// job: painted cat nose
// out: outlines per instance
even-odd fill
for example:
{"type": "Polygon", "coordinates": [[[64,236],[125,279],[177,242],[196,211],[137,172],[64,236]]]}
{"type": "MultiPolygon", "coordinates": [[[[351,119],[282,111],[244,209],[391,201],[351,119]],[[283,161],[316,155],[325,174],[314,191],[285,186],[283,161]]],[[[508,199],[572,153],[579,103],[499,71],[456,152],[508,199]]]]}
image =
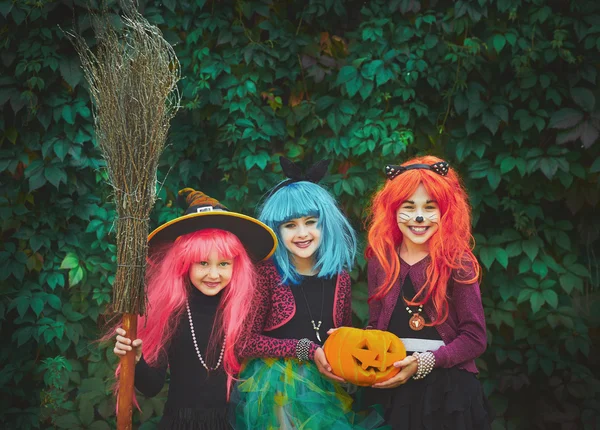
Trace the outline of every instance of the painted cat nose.
{"type": "Polygon", "coordinates": [[[424,219],[423,216],[417,216],[415,219],[416,222],[421,223],[425,220],[424,219]]]}

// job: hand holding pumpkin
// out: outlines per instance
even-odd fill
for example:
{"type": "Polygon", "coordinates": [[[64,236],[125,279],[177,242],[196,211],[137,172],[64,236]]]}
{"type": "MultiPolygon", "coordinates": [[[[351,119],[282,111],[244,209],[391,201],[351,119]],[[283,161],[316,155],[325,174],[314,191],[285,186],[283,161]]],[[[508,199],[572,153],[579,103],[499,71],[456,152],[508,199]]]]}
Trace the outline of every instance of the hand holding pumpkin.
{"type": "Polygon", "coordinates": [[[401,368],[400,372],[391,378],[386,381],[375,383],[377,384],[372,385],[373,388],[381,388],[385,389],[394,388],[399,386],[405,383],[416,373],[418,368],[417,364],[417,360],[413,355],[408,356],[402,360],[393,363],[393,366],[397,368],[401,368]]]}
{"type": "Polygon", "coordinates": [[[314,361],[317,366],[318,370],[326,377],[335,381],[340,382],[347,382],[341,378],[332,373],[332,369],[328,362],[322,347],[315,350],[314,361]]]}

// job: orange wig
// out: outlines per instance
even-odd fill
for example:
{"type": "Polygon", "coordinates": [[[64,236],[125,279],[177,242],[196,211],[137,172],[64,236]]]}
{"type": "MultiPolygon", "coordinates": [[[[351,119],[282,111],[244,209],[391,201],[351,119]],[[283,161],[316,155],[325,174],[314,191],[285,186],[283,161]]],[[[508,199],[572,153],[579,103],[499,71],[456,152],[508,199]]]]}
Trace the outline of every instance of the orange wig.
{"type": "MultiPolygon", "coordinates": [[[[441,214],[437,230],[429,240],[429,249],[431,261],[427,269],[427,280],[409,304],[416,306],[432,300],[436,313],[435,324],[441,324],[448,317],[447,285],[454,269],[461,275],[467,274],[466,279],[460,275],[460,283],[475,283],[479,276],[479,265],[472,252],[473,242],[471,231],[471,211],[466,192],[456,172],[450,167],[446,177],[428,169],[415,169],[407,170],[385,184],[374,196],[369,220],[367,258],[376,257],[386,274],[383,284],[378,286],[376,292],[369,300],[381,300],[392,288],[400,273],[400,261],[398,253],[403,237],[397,223],[397,212],[402,203],[413,195],[420,184],[424,186],[427,192],[437,203],[441,214]]],[[[443,161],[435,156],[423,156],[405,162],[403,166],[415,164],[432,164],[443,161]]]]}

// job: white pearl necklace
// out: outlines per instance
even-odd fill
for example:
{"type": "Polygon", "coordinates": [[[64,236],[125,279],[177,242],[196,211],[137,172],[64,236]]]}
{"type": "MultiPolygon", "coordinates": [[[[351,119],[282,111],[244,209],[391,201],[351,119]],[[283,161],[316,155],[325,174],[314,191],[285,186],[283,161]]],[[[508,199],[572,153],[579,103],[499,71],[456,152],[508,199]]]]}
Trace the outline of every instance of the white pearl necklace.
{"type": "Polygon", "coordinates": [[[192,317],[188,301],[186,299],[186,306],[190,327],[194,345],[197,355],[200,361],[204,368],[208,371],[213,371],[219,368],[221,364],[224,353],[225,346],[226,342],[226,336],[224,336],[223,343],[219,358],[217,363],[215,367],[211,368],[207,366],[202,356],[198,347],[193,324],[192,317]]]}

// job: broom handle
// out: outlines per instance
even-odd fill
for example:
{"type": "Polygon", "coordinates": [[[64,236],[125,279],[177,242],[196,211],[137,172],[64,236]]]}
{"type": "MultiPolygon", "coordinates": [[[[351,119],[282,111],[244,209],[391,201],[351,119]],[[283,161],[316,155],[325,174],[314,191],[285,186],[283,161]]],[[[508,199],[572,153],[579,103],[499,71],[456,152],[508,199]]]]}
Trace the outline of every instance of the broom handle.
{"type": "MultiPolygon", "coordinates": [[[[135,361],[136,352],[133,348],[132,351],[128,351],[120,360],[121,368],[119,380],[118,408],[117,419],[117,430],[132,430],[132,417],[134,389],[135,361]]],[[[124,337],[131,339],[132,343],[137,337],[137,314],[124,313],[123,316],[123,322],[122,327],[126,333],[124,337]]]]}

